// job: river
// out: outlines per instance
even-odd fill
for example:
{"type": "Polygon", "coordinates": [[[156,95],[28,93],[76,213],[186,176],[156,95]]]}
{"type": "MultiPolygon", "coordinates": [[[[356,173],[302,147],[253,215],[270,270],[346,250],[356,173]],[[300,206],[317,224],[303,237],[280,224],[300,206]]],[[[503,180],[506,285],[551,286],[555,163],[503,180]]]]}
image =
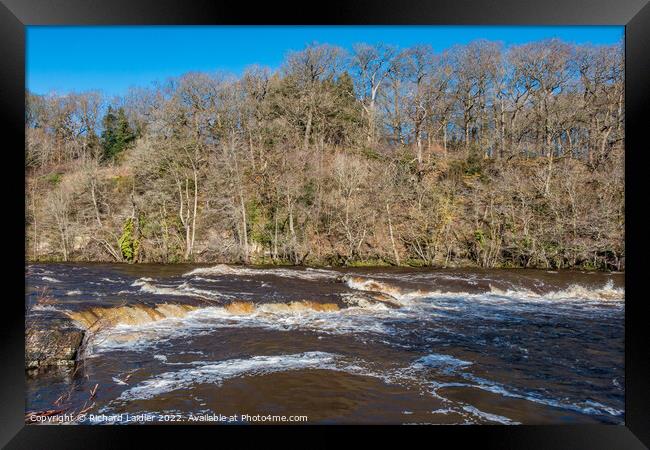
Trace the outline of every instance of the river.
{"type": "Polygon", "coordinates": [[[226,266],[81,264],[31,264],[26,267],[26,310],[29,317],[71,317],[80,328],[88,329],[83,361],[74,373],[55,370],[27,376],[27,411],[44,411],[62,404],[70,410],[90,409],[80,423],[103,423],[114,414],[151,414],[158,418],[216,414],[235,418],[235,423],[253,423],[246,415],[306,416],[307,423],[499,424],[624,423],[624,275],[574,271],[374,268],[328,269],[226,266]]]}

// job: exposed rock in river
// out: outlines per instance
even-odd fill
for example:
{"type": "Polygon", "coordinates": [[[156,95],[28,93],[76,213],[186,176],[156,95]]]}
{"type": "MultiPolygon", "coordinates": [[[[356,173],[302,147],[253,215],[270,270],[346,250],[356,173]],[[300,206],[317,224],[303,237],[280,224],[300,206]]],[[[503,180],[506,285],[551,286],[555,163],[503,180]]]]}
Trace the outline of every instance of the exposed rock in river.
{"type": "Polygon", "coordinates": [[[43,318],[38,316],[29,318],[26,328],[25,345],[25,367],[29,370],[39,369],[54,366],[71,368],[75,365],[85,332],[74,325],[72,321],[66,318],[43,318]]]}

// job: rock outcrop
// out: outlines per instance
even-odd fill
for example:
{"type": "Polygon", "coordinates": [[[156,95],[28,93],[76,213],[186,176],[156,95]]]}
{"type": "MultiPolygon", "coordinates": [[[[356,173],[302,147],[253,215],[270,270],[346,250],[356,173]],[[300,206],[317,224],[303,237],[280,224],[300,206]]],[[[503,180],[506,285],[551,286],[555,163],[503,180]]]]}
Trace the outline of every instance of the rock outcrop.
{"type": "Polygon", "coordinates": [[[84,331],[74,325],[72,321],[65,318],[48,319],[33,317],[27,322],[25,337],[25,366],[27,370],[41,369],[54,366],[71,368],[75,366],[84,336],[84,331]]]}

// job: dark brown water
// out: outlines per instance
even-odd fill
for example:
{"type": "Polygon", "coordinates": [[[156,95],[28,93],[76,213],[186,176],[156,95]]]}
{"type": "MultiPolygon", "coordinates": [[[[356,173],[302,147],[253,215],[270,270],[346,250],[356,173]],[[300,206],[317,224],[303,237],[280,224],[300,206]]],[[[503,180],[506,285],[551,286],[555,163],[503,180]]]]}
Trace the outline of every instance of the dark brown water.
{"type": "Polygon", "coordinates": [[[87,328],[90,308],[111,308],[111,321],[92,330],[82,367],[74,375],[52,372],[28,378],[27,411],[55,409],[54,402],[65,392],[71,392],[60,408],[75,412],[94,404],[83,423],[111,422],[109,415],[150,413],[157,420],[205,415],[236,416],[237,423],[266,423],[242,415],[305,415],[310,423],[414,423],[457,424],[624,423],[624,299],[622,274],[512,270],[438,270],[245,268],[232,266],[89,265],[48,264],[28,266],[26,307],[30,316],[56,317],[67,313],[87,328]],[[44,288],[56,302],[33,307],[44,288]],[[191,304],[192,310],[178,312],[160,304],[191,304]],[[97,384],[96,396],[90,400],[88,392],[97,384]]]}

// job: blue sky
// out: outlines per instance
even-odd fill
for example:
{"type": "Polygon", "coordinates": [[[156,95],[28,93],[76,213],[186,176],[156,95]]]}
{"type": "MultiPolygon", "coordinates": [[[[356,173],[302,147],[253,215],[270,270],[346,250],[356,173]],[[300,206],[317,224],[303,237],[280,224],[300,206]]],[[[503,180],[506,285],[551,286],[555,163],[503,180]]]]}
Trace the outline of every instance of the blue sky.
{"type": "Polygon", "coordinates": [[[612,44],[623,40],[624,28],[619,26],[574,26],[570,27],[498,26],[277,26],[254,27],[250,26],[118,26],[96,27],[28,26],[27,31],[26,80],[28,89],[39,94],[54,92],[62,94],[73,91],[99,90],[108,95],[121,95],[132,86],[150,86],[153,81],[159,81],[191,71],[224,71],[239,74],[247,66],[255,64],[277,68],[288,51],[301,49],[310,42],[327,43],[350,49],[355,42],[382,42],[403,47],[422,43],[429,44],[437,51],[478,39],[502,41],[506,46],[555,37],[574,43],[612,44]]]}

